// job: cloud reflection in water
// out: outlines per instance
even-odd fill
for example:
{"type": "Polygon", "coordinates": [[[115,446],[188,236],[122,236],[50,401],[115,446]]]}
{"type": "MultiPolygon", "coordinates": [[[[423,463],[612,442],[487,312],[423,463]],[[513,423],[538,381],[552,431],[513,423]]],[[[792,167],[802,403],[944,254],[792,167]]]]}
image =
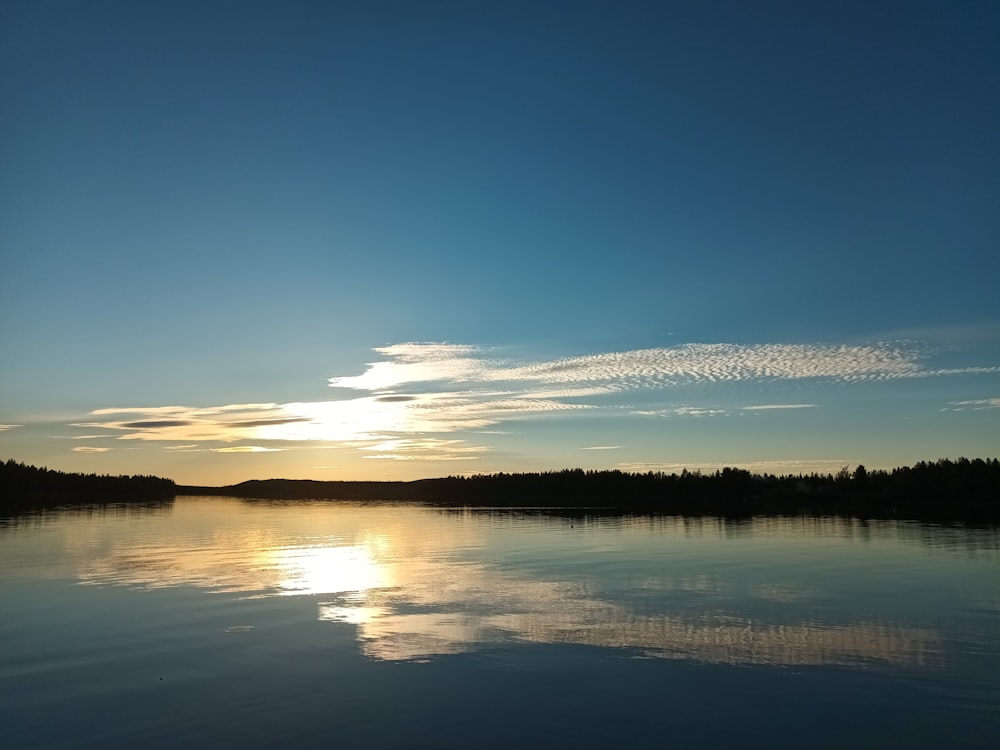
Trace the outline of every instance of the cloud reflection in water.
{"type": "Polygon", "coordinates": [[[831,664],[860,666],[875,661],[903,666],[927,665],[938,653],[938,637],[933,630],[871,621],[829,625],[813,622],[779,624],[708,611],[695,618],[669,614],[638,614],[623,606],[584,595],[574,585],[531,580],[497,580],[495,589],[487,583],[492,574],[480,569],[481,578],[465,574],[460,578],[451,575],[450,601],[416,587],[369,592],[358,600],[343,599],[319,604],[319,619],[350,623],[358,627],[358,639],[366,656],[381,660],[417,660],[465,652],[506,641],[579,645],[638,650],[649,656],[731,664],[810,665],[831,664]],[[416,607],[435,611],[406,612],[416,607]]]}

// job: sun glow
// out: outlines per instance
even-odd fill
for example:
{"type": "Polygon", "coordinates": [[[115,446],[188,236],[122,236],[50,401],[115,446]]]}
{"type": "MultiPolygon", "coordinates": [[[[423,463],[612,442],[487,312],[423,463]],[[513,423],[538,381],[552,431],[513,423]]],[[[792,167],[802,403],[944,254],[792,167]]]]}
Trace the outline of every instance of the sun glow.
{"type": "Polygon", "coordinates": [[[289,416],[301,420],[259,426],[255,427],[255,436],[263,440],[287,440],[362,441],[376,439],[383,433],[404,430],[408,427],[405,405],[397,402],[380,401],[375,396],[344,401],[286,403],[282,410],[289,416]]]}

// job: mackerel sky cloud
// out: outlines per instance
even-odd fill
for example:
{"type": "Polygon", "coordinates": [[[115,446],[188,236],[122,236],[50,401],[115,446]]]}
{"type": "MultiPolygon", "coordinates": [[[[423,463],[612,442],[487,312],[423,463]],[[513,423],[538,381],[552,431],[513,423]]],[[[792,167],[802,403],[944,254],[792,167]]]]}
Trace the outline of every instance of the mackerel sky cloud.
{"type": "MultiPolygon", "coordinates": [[[[489,357],[490,353],[471,346],[412,343],[375,349],[386,360],[370,363],[364,375],[331,377],[330,386],[371,391],[389,390],[418,383],[481,383],[514,382],[547,386],[580,386],[580,391],[563,391],[567,397],[698,383],[718,383],[780,379],[824,378],[835,381],[854,382],[888,380],[937,374],[921,365],[926,356],[918,347],[889,344],[859,345],[812,345],[778,344],[747,345],[694,343],[676,347],[605,353],[521,364],[489,357]]],[[[941,374],[961,374],[966,371],[958,367],[941,374]]]]}

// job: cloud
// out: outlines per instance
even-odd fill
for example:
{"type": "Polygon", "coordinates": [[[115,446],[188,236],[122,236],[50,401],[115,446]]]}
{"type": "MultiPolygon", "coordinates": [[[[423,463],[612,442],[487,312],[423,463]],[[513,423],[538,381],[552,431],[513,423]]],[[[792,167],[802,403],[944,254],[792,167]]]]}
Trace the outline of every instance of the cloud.
{"type": "Polygon", "coordinates": [[[528,397],[534,399],[556,399],[587,398],[611,394],[618,392],[617,388],[610,386],[593,386],[589,387],[559,388],[544,390],[535,390],[524,394],[528,397]]]}
{"type": "Polygon", "coordinates": [[[4,431],[20,427],[23,425],[5,424],[0,424],[0,431],[4,431]]]}
{"type": "Polygon", "coordinates": [[[71,449],[73,452],[84,453],[101,453],[109,451],[110,449],[105,447],[83,446],[76,446],[71,449]]]}
{"type": "MultiPolygon", "coordinates": [[[[516,363],[489,357],[487,352],[465,345],[409,343],[374,350],[389,360],[371,363],[363,375],[330,378],[330,386],[372,391],[392,389],[415,383],[517,382],[551,385],[600,387],[606,392],[704,382],[724,382],[819,378],[850,382],[915,377],[930,374],[921,367],[922,354],[917,348],[890,344],[854,345],[780,344],[745,345],[692,343],[674,347],[604,353],[529,363],[516,363]]],[[[955,374],[966,370],[954,370],[944,372],[955,374]]]]}
{"type": "Polygon", "coordinates": [[[471,460],[477,458],[476,456],[431,455],[393,454],[380,454],[379,453],[364,456],[365,459],[407,461],[421,460],[422,461],[450,461],[471,460]]]}
{"type": "Polygon", "coordinates": [[[363,446],[365,450],[373,454],[368,458],[391,458],[395,460],[414,460],[449,461],[478,459],[484,451],[483,447],[469,444],[462,440],[454,439],[396,437],[363,446]]]}
{"type": "Polygon", "coordinates": [[[723,409],[716,409],[687,406],[682,406],[673,410],[673,413],[680,416],[710,416],[725,415],[731,413],[727,410],[723,409]]]}
{"type": "Polygon", "coordinates": [[[727,409],[698,407],[692,406],[679,406],[679,407],[651,410],[634,410],[629,413],[640,416],[657,416],[661,417],[678,416],[714,416],[729,415],[733,412],[727,409]]]}
{"type": "Polygon", "coordinates": [[[742,410],[747,411],[778,410],[791,409],[815,408],[817,404],[764,404],[762,405],[753,405],[741,407],[742,410]]]}
{"type": "Polygon", "coordinates": [[[188,407],[184,406],[105,408],[91,412],[91,416],[100,418],[127,415],[130,419],[122,420],[110,419],[79,423],[73,426],[117,431],[119,439],[165,441],[184,443],[209,442],[232,442],[256,437],[255,430],[262,425],[282,424],[306,418],[299,415],[289,415],[282,404],[235,404],[213,407],[188,407]]]}
{"type": "Polygon", "coordinates": [[[475,346],[432,343],[410,343],[377,348],[373,350],[391,360],[368,363],[368,370],[360,376],[336,377],[329,380],[330,386],[371,391],[384,391],[406,383],[441,381],[461,381],[479,379],[483,361],[475,357],[481,351],[475,346]]]}
{"type": "Polygon", "coordinates": [[[306,422],[311,421],[306,417],[286,417],[288,418],[258,419],[254,420],[232,421],[227,423],[230,427],[241,428],[265,427],[306,422]]]}
{"type": "Polygon", "coordinates": [[[336,401],[206,407],[152,407],[144,412],[139,408],[109,408],[92,412],[91,416],[154,416],[159,418],[85,422],[77,426],[100,427],[117,434],[118,439],[175,443],[166,447],[173,452],[204,450],[225,453],[270,452],[335,442],[372,455],[395,454],[421,460],[471,460],[487,449],[457,440],[433,437],[432,433],[449,433],[492,425],[506,412],[515,417],[547,410],[572,410],[586,407],[542,399],[512,399],[491,390],[472,394],[456,392],[421,394],[387,401],[371,395],[336,401]]]}
{"type": "Polygon", "coordinates": [[[917,373],[916,377],[936,377],[952,375],[966,375],[989,374],[995,374],[1000,373],[1000,367],[996,366],[978,366],[976,367],[954,368],[927,370],[917,373]]]}
{"type": "Polygon", "coordinates": [[[231,447],[213,448],[212,451],[219,453],[251,453],[274,452],[280,452],[285,449],[279,448],[256,446],[233,446],[231,447]]]}
{"type": "Polygon", "coordinates": [[[235,404],[222,406],[199,408],[193,408],[182,406],[138,407],[116,407],[100,409],[90,412],[96,416],[105,416],[115,414],[137,414],[145,416],[159,415],[190,414],[194,416],[205,416],[234,411],[251,411],[255,412],[278,409],[280,405],[272,403],[253,403],[251,404],[235,404]]]}
{"type": "Polygon", "coordinates": [[[987,398],[989,399],[968,400],[962,401],[950,402],[953,411],[980,410],[988,410],[1000,408],[1000,398],[987,398]]]}
{"type": "MultiPolygon", "coordinates": [[[[691,385],[703,390],[731,384],[800,381],[851,384],[876,383],[901,379],[981,374],[1000,371],[991,367],[928,369],[929,349],[915,344],[882,342],[863,345],[698,343],[534,361],[519,361],[496,349],[449,343],[402,343],[375,349],[376,358],[358,375],[332,376],[328,385],[339,390],[337,399],[316,402],[252,403],[202,407],[172,406],[104,408],[90,413],[94,421],[76,425],[113,432],[122,440],[158,441],[175,444],[170,450],[194,450],[180,446],[202,445],[223,452],[252,452],[280,444],[289,449],[334,444],[353,448],[370,457],[388,460],[467,460],[487,454],[491,445],[449,440],[454,433],[474,434],[485,443],[487,435],[509,434],[511,422],[565,416],[588,410],[629,409],[620,400],[624,394],[645,394],[642,405],[627,412],[635,416],[708,417],[756,412],[816,408],[816,403],[767,403],[725,408],[690,402],[691,385]],[[656,404],[650,394],[673,393],[674,405],[656,404]],[[680,392],[686,394],[685,402],[675,405],[680,392]]],[[[953,408],[997,408],[993,399],[952,403],[953,408]]],[[[607,450],[613,447],[596,445],[584,450],[607,450]]]]}
{"type": "Polygon", "coordinates": [[[162,420],[160,421],[139,421],[122,423],[122,428],[133,429],[156,429],[183,426],[191,424],[189,420],[162,420]]]}
{"type": "Polygon", "coordinates": [[[623,446],[617,445],[599,445],[595,446],[580,447],[580,450],[596,450],[594,451],[613,450],[619,449],[623,446]]]}

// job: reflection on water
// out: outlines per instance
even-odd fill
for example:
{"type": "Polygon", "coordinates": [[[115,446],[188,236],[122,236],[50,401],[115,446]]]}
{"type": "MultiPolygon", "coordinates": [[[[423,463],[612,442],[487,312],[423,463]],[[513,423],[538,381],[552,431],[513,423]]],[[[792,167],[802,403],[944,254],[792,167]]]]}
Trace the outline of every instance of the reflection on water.
{"type": "Polygon", "coordinates": [[[335,547],[286,548],[273,551],[270,563],[277,570],[281,588],[290,593],[366,592],[372,589],[392,586],[385,566],[378,564],[367,547],[360,545],[335,547]]]}
{"type": "MultiPolygon", "coordinates": [[[[940,578],[949,560],[980,559],[993,571],[999,558],[996,530],[931,527],[903,522],[864,522],[843,519],[759,518],[737,523],[714,518],[636,517],[573,519],[471,511],[438,511],[419,507],[330,504],[269,505],[205,498],[178,501],[172,513],[122,517],[110,525],[102,516],[65,516],[57,538],[62,553],[72,559],[79,584],[155,589],[188,586],[249,598],[297,595],[316,597],[318,619],[355,626],[362,653],[378,660],[424,660],[505,643],[566,643],[632,650],[637,654],[726,664],[935,666],[947,658],[940,629],[927,598],[938,589],[971,605],[998,612],[997,586],[966,579],[967,592],[940,578]]],[[[10,539],[17,526],[2,531],[10,539]]]]}
{"type": "Polygon", "coordinates": [[[0,510],[0,529],[11,531],[38,529],[53,523],[64,523],[71,520],[88,519],[140,519],[155,515],[165,515],[170,513],[173,507],[174,499],[135,501],[124,503],[74,503],[61,506],[25,509],[10,515],[4,515],[0,510]]]}
{"type": "MultiPolygon", "coordinates": [[[[822,664],[859,665],[874,660],[899,665],[925,665],[936,652],[938,637],[933,630],[870,622],[831,626],[813,623],[774,625],[748,618],[742,621],[729,616],[708,614],[694,621],[668,615],[640,616],[600,601],[581,599],[531,599],[529,594],[512,605],[521,611],[484,616],[460,611],[445,613],[406,613],[391,605],[371,606],[366,597],[357,601],[320,604],[320,619],[356,624],[365,655],[382,660],[409,660],[470,651],[485,643],[510,639],[541,643],[567,643],[643,650],[648,656],[695,659],[710,663],[793,665],[822,664]]],[[[524,585],[526,593],[534,587],[524,585]]]]}
{"type": "Polygon", "coordinates": [[[443,510],[407,505],[243,502],[225,498],[181,498],[172,507],[62,512],[0,523],[0,723],[4,747],[327,747],[332,740],[348,746],[447,748],[700,746],[994,748],[1000,721],[1000,548],[995,530],[829,519],[754,519],[736,522],[712,518],[559,516],[534,512],[443,510]]]}

